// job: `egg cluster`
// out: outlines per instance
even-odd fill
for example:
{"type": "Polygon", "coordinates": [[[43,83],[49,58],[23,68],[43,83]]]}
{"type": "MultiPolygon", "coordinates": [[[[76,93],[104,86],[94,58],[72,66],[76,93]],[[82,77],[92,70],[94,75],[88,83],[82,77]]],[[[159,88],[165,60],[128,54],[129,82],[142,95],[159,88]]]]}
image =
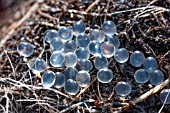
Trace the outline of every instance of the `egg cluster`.
{"type": "MultiPolygon", "coordinates": [[[[46,70],[48,63],[41,58],[33,58],[28,61],[28,67],[32,70],[36,72],[43,72],[41,79],[42,87],[49,88],[53,86],[57,88],[64,88],[67,93],[71,95],[76,95],[79,91],[79,87],[86,87],[90,83],[91,79],[89,72],[91,71],[94,66],[98,71],[96,76],[99,82],[104,83],[109,83],[115,76],[112,71],[108,68],[109,64],[108,58],[114,57],[115,61],[119,63],[124,63],[129,60],[130,64],[135,67],[139,68],[139,67],[143,66],[143,69],[138,69],[134,74],[134,78],[137,83],[145,83],[149,80],[152,85],[157,85],[163,82],[163,73],[159,70],[157,70],[158,65],[156,59],[152,57],[145,58],[144,54],[140,51],[135,51],[129,56],[129,51],[125,48],[119,48],[121,42],[114,36],[117,30],[116,25],[111,21],[105,21],[102,26],[102,29],[95,29],[91,30],[89,34],[85,33],[86,25],[81,21],[76,21],[72,27],[73,28],[66,27],[62,27],[58,30],[47,30],[44,34],[44,42],[50,45],[51,57],[47,59],[52,67],[58,68],[60,67],[64,67],[64,72],[55,72],[46,70]],[[92,63],[89,59],[91,55],[95,58],[92,63]]],[[[22,41],[17,45],[17,49],[20,55],[24,57],[29,57],[33,54],[35,46],[27,42],[22,41]]],[[[130,83],[124,81],[120,81],[116,84],[115,89],[116,93],[121,96],[127,96],[131,92],[132,88],[130,83]]],[[[168,91],[164,91],[165,93],[168,91]]]]}

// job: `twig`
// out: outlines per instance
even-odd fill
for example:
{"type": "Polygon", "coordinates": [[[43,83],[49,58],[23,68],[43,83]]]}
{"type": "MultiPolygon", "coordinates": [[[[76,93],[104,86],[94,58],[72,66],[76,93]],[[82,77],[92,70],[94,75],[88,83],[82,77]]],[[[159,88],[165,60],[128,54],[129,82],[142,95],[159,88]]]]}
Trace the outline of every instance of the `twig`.
{"type": "Polygon", "coordinates": [[[166,79],[164,82],[156,86],[145,93],[141,95],[141,96],[134,100],[128,103],[130,104],[127,105],[119,108],[118,112],[123,112],[121,111],[126,110],[132,105],[134,105],[145,100],[146,99],[150,96],[158,92],[163,88],[168,85],[170,81],[168,80],[170,79],[166,79]]]}
{"type": "Polygon", "coordinates": [[[112,92],[109,97],[108,100],[112,99],[111,98],[114,94],[114,85],[113,88],[112,92]]]}
{"type": "Polygon", "coordinates": [[[2,82],[11,81],[9,83],[20,88],[20,87],[24,87],[30,90],[31,90],[28,85],[22,83],[18,81],[8,78],[1,78],[0,76],[0,81],[2,82]]]}
{"type": "Polygon", "coordinates": [[[37,101],[41,102],[45,102],[47,100],[41,100],[33,99],[35,100],[31,99],[19,99],[21,100],[17,100],[15,101],[22,102],[39,102],[37,101]]]}
{"type": "Polygon", "coordinates": [[[168,93],[163,103],[163,104],[158,113],[162,113],[161,112],[166,102],[169,95],[169,91],[168,93]]]}
{"type": "Polygon", "coordinates": [[[84,11],[87,13],[97,4],[101,1],[100,0],[96,0],[84,11]]]}
{"type": "Polygon", "coordinates": [[[150,50],[154,56],[155,58],[156,56],[156,55],[152,48],[147,44],[144,44],[144,47],[148,48],[146,49],[150,49],[150,50]]]}
{"type": "Polygon", "coordinates": [[[4,113],[5,113],[5,109],[0,103],[0,107],[3,109],[4,113]]]}
{"type": "Polygon", "coordinates": [[[45,22],[40,22],[41,25],[49,26],[50,27],[54,27],[54,24],[53,23],[45,22]]]}
{"type": "Polygon", "coordinates": [[[33,84],[31,74],[30,69],[29,71],[29,75],[31,82],[32,86],[33,84]]]}
{"type": "Polygon", "coordinates": [[[52,12],[56,12],[54,13],[58,12],[61,12],[63,10],[59,7],[55,8],[50,6],[46,4],[42,4],[43,9],[41,10],[45,11],[49,11],[50,10],[52,12]]]}
{"type": "MultiPolygon", "coordinates": [[[[146,17],[152,15],[153,12],[156,16],[157,15],[161,13],[165,12],[165,10],[154,10],[152,11],[150,12],[152,13],[147,13],[137,17],[140,18],[146,17]]],[[[169,12],[169,11],[168,10],[168,12],[169,12]]]]}
{"type": "Polygon", "coordinates": [[[68,104],[71,105],[77,98],[81,96],[81,94],[82,94],[93,84],[96,80],[96,79],[95,77],[93,81],[91,81],[91,83],[79,92],[73,101],[72,101],[68,104]]]}
{"type": "Polygon", "coordinates": [[[147,8],[145,8],[140,12],[142,12],[149,7],[149,6],[158,1],[159,0],[154,0],[150,2],[146,7],[147,8]]]}
{"type": "Polygon", "coordinates": [[[52,20],[57,20],[58,23],[59,19],[52,16],[48,15],[44,13],[39,9],[37,10],[40,15],[44,17],[48,18],[52,20]]]}
{"type": "Polygon", "coordinates": [[[164,59],[170,52],[170,50],[164,54],[161,58],[159,62],[159,65],[161,65],[164,59]]]}
{"type": "MultiPolygon", "coordinates": [[[[130,12],[137,11],[144,9],[146,7],[141,7],[139,8],[135,8],[127,10],[117,11],[115,11],[111,13],[107,13],[107,16],[111,17],[112,16],[118,14],[130,12]]],[[[71,13],[76,13],[84,15],[100,16],[104,16],[106,14],[104,13],[87,13],[84,11],[80,11],[72,9],[69,9],[68,12],[71,13]]],[[[170,10],[168,9],[162,8],[164,7],[153,6],[149,6],[148,9],[156,9],[157,10],[158,9],[163,11],[170,12],[170,10]]]]}
{"type": "Polygon", "coordinates": [[[50,90],[55,92],[56,93],[66,97],[72,100],[76,100],[75,99],[59,91],[54,89],[50,88],[50,90]]]}
{"type": "MultiPolygon", "coordinates": [[[[13,91],[13,87],[10,87],[11,91],[10,92],[11,94],[20,95],[21,95],[21,93],[17,91],[13,91]]],[[[5,91],[5,89],[0,89],[0,93],[4,93],[5,91]]]]}
{"type": "Polygon", "coordinates": [[[35,105],[39,105],[48,111],[48,112],[53,113],[54,113],[58,112],[56,113],[60,112],[52,106],[47,103],[42,103],[38,102],[34,104],[29,107],[28,108],[28,109],[34,107],[35,105]],[[56,111],[56,112],[50,110],[46,108],[44,108],[45,107],[41,105],[45,105],[52,109],[56,111]]]}
{"type": "MultiPolygon", "coordinates": [[[[28,85],[21,82],[20,81],[17,81],[9,78],[0,78],[0,81],[5,82],[5,81],[12,81],[12,82],[9,82],[11,84],[15,86],[20,88],[20,87],[24,87],[27,88],[28,90],[33,91],[32,89],[37,90],[37,89],[40,90],[40,89],[44,89],[43,87],[33,86],[33,85],[28,85]],[[13,83],[12,83],[13,82],[13,83]]],[[[74,98],[69,97],[69,96],[57,90],[50,88],[46,90],[50,90],[58,94],[60,94],[60,95],[64,96],[70,99],[75,100],[74,98]]]]}
{"type": "Polygon", "coordinates": [[[136,104],[143,101],[150,96],[156,93],[166,86],[168,85],[169,81],[169,79],[166,79],[164,82],[156,86],[145,93],[138,98],[131,102],[134,104],[136,104]]]}
{"type": "Polygon", "coordinates": [[[103,99],[101,95],[99,85],[100,87],[99,82],[98,80],[97,82],[97,88],[100,99],[103,101],[103,99]]]}
{"type": "Polygon", "coordinates": [[[62,113],[67,112],[69,110],[79,106],[87,102],[94,102],[94,100],[85,100],[85,101],[74,104],[67,108],[59,112],[62,113]]]}
{"type": "Polygon", "coordinates": [[[12,76],[16,76],[16,73],[13,65],[10,58],[9,57],[7,53],[7,50],[4,50],[4,52],[6,55],[8,59],[10,64],[13,71],[13,73],[14,75],[12,76]]]}
{"type": "Polygon", "coordinates": [[[81,90],[79,94],[77,94],[76,98],[80,97],[80,95],[86,91],[96,80],[96,78],[94,78],[94,80],[87,86],[83,89],[81,90]]]}
{"type": "Polygon", "coordinates": [[[59,112],[62,113],[67,112],[69,110],[79,106],[83,104],[84,104],[84,102],[81,102],[74,104],[67,108],[59,112]]]}
{"type": "Polygon", "coordinates": [[[108,0],[106,10],[106,12],[105,16],[104,21],[106,21],[106,19],[109,7],[110,3],[110,0],[108,0]]]}
{"type": "Polygon", "coordinates": [[[46,106],[44,106],[44,104],[40,104],[38,103],[39,104],[39,112],[40,112],[40,106],[49,112],[49,113],[55,113],[60,111],[58,111],[59,110],[54,108],[54,107],[48,104],[47,105],[49,108],[52,108],[52,109],[49,109],[46,106]],[[52,109],[54,109],[53,111],[52,109]],[[55,111],[54,111],[55,110],[55,111]]]}
{"type": "Polygon", "coordinates": [[[138,14],[134,17],[135,19],[139,17],[137,16],[140,16],[148,12],[155,11],[153,12],[161,10],[166,11],[170,11],[168,9],[157,7],[158,8],[154,7],[153,8],[143,11],[142,12],[138,14]]]}
{"type": "Polygon", "coordinates": [[[88,111],[91,112],[91,107],[90,109],[86,103],[84,103],[85,106],[88,111]]]}
{"type": "Polygon", "coordinates": [[[4,96],[1,97],[1,99],[4,98],[6,98],[6,108],[5,113],[8,113],[9,111],[9,100],[8,95],[7,97],[8,92],[6,88],[4,88],[5,92],[4,96]]]}

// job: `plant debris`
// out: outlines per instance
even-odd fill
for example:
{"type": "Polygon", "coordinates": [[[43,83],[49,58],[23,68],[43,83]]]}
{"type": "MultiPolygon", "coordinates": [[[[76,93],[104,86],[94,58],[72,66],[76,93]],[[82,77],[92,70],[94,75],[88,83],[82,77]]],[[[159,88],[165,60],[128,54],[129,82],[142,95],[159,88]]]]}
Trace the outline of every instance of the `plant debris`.
{"type": "MultiPolygon", "coordinates": [[[[88,0],[40,0],[32,0],[30,1],[23,1],[19,3],[18,8],[15,8],[21,16],[17,16],[17,19],[11,14],[7,20],[11,19],[12,23],[4,20],[0,28],[1,28],[0,33],[2,38],[0,44],[0,112],[28,112],[32,113],[37,112],[47,112],[51,113],[58,112],[124,112],[129,113],[136,112],[134,113],[152,112],[170,112],[170,109],[168,105],[163,105],[159,98],[160,91],[165,88],[169,88],[170,68],[170,0],[88,0]],[[120,47],[125,47],[131,53],[136,50],[142,51],[146,57],[151,55],[157,59],[159,66],[158,68],[165,74],[163,83],[154,87],[148,82],[144,84],[138,84],[134,79],[134,73],[137,68],[131,66],[129,62],[122,64],[116,63],[113,58],[108,59],[110,63],[109,67],[117,77],[108,84],[99,83],[96,79],[97,70],[94,69],[90,71],[91,81],[87,87],[81,89],[79,93],[75,96],[68,95],[63,89],[49,88],[51,89],[44,89],[40,83],[40,80],[42,73],[35,74],[27,67],[27,63],[31,57],[23,58],[17,51],[16,45],[22,41],[25,40],[30,43],[35,45],[35,51],[33,56],[37,57],[41,54],[43,59],[49,58],[49,51],[45,51],[42,55],[41,53],[43,49],[43,38],[44,34],[47,29],[54,29],[58,30],[61,26],[66,26],[71,27],[74,22],[80,20],[82,20],[87,26],[86,31],[87,33],[96,28],[101,28],[104,21],[107,20],[112,20],[117,26],[117,32],[115,36],[120,40],[120,47]],[[116,94],[114,88],[117,82],[124,80],[130,82],[132,86],[132,91],[127,97],[121,97],[116,94]],[[23,9],[22,5],[25,6],[23,11],[23,9]],[[160,107],[164,106],[163,109],[160,107]]],[[[63,69],[49,67],[50,70],[63,72],[63,69]]],[[[95,60],[92,56],[89,60],[95,60]]],[[[45,50],[48,50],[48,45],[45,50]]]]}

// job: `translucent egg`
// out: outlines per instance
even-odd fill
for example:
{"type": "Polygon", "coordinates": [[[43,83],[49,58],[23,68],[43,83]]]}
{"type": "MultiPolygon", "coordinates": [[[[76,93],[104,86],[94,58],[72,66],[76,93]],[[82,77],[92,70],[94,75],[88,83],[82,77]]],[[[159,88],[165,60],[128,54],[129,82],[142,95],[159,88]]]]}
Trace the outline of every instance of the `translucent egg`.
{"type": "Polygon", "coordinates": [[[139,51],[135,51],[131,54],[130,59],[130,64],[135,67],[140,67],[143,63],[145,59],[145,57],[143,53],[139,51]]]}
{"type": "Polygon", "coordinates": [[[57,51],[55,51],[55,53],[54,51],[50,57],[50,64],[54,67],[61,67],[64,62],[65,59],[61,52],[57,51]]]}
{"type": "Polygon", "coordinates": [[[103,42],[101,46],[101,52],[103,55],[104,56],[107,58],[109,58],[113,56],[115,52],[115,48],[113,44],[109,42],[103,42]]]}
{"type": "Polygon", "coordinates": [[[77,76],[78,70],[76,68],[72,67],[67,67],[64,71],[65,76],[65,80],[71,79],[75,80],[76,78],[76,74],[77,76]]]}
{"type": "Polygon", "coordinates": [[[105,39],[105,35],[103,31],[98,29],[95,29],[91,31],[89,37],[91,41],[96,41],[102,43],[105,39]]]}
{"type": "Polygon", "coordinates": [[[68,79],[65,83],[65,84],[64,88],[67,93],[71,95],[76,95],[79,91],[79,86],[77,82],[71,79],[68,79]]]}
{"type": "Polygon", "coordinates": [[[86,59],[82,59],[78,60],[78,61],[76,65],[76,68],[78,71],[83,70],[89,72],[93,67],[92,63],[88,60],[86,59]]]}
{"type": "Polygon", "coordinates": [[[76,43],[78,47],[87,47],[90,41],[89,37],[87,37],[89,36],[84,33],[80,34],[76,37],[76,43]]]}
{"type": "Polygon", "coordinates": [[[111,70],[109,69],[102,69],[98,71],[97,74],[97,79],[102,83],[107,83],[111,82],[111,81],[113,78],[113,74],[111,70]]]}
{"type": "Polygon", "coordinates": [[[101,43],[95,41],[91,41],[88,46],[89,51],[92,55],[97,56],[101,56],[101,43]]]}
{"type": "Polygon", "coordinates": [[[46,30],[44,36],[45,41],[49,43],[50,43],[52,39],[58,37],[58,32],[57,31],[52,29],[53,30],[46,30]]]}
{"type": "Polygon", "coordinates": [[[28,57],[32,55],[34,51],[34,47],[31,43],[27,42],[20,42],[17,46],[17,50],[20,55],[26,57],[28,57]]]}
{"type": "Polygon", "coordinates": [[[77,47],[76,42],[74,40],[71,40],[67,41],[64,45],[64,51],[62,52],[66,53],[71,52],[75,52],[75,51],[77,47]]]}
{"type": "Polygon", "coordinates": [[[49,88],[53,86],[55,82],[56,78],[55,73],[51,71],[47,71],[45,72],[44,72],[41,78],[41,83],[44,88],[49,88]]]}
{"type": "Polygon", "coordinates": [[[77,36],[78,34],[86,32],[85,31],[86,26],[85,26],[84,22],[80,21],[77,21],[77,23],[76,21],[72,27],[73,31],[73,35],[77,36]]]}
{"type": "Polygon", "coordinates": [[[65,66],[68,67],[74,67],[77,63],[77,61],[78,59],[76,54],[72,52],[68,52],[70,53],[65,54],[65,66]]]}
{"type": "Polygon", "coordinates": [[[60,72],[56,72],[55,75],[56,79],[55,80],[54,87],[59,88],[64,87],[65,81],[65,75],[60,72]]]}
{"type": "Polygon", "coordinates": [[[87,72],[83,70],[81,71],[79,71],[76,76],[76,80],[80,87],[85,87],[89,84],[91,79],[90,78],[90,74],[87,72]]]}
{"type": "Polygon", "coordinates": [[[157,68],[158,66],[156,59],[152,57],[147,57],[144,62],[143,65],[144,70],[145,69],[150,73],[154,72],[157,68]]]}
{"type": "Polygon", "coordinates": [[[150,77],[149,80],[152,85],[157,85],[162,83],[164,78],[164,73],[163,75],[162,71],[158,70],[153,71],[155,72],[150,73],[150,77]]]}
{"type": "Polygon", "coordinates": [[[116,33],[117,29],[115,23],[111,21],[105,21],[103,24],[103,25],[102,29],[105,34],[105,35],[110,36],[112,36],[116,33]]]}
{"type": "Polygon", "coordinates": [[[170,104],[170,89],[165,89],[161,91],[160,96],[160,100],[163,102],[161,103],[170,104]]]}
{"type": "Polygon", "coordinates": [[[131,85],[127,82],[121,81],[117,83],[115,89],[116,93],[121,96],[126,96],[130,94],[132,89],[131,85]]]}
{"type": "Polygon", "coordinates": [[[106,35],[105,41],[108,42],[112,43],[115,47],[117,49],[118,49],[120,45],[120,41],[115,37],[111,36],[113,37],[107,36],[106,35]]]}
{"type": "Polygon", "coordinates": [[[79,60],[80,59],[89,59],[90,55],[89,49],[87,48],[80,47],[80,49],[79,47],[76,51],[76,54],[79,60]]]}
{"type": "Polygon", "coordinates": [[[115,60],[119,63],[124,63],[129,59],[129,55],[128,51],[124,48],[121,48],[117,49],[114,56],[115,60]]]}
{"type": "Polygon", "coordinates": [[[27,64],[30,69],[36,72],[42,72],[46,70],[47,64],[43,59],[37,58],[32,58],[32,60],[31,58],[27,64]]]}
{"type": "Polygon", "coordinates": [[[54,38],[51,40],[50,47],[51,52],[58,51],[63,51],[64,47],[64,45],[61,39],[57,38],[54,38]]]}
{"type": "Polygon", "coordinates": [[[100,70],[101,69],[108,68],[109,64],[109,63],[106,57],[102,56],[97,56],[94,60],[94,65],[96,69],[100,70]]]}
{"type": "Polygon", "coordinates": [[[144,69],[140,69],[136,71],[134,75],[135,81],[138,83],[146,83],[149,79],[149,73],[144,69]]]}
{"type": "Polygon", "coordinates": [[[63,42],[65,42],[72,39],[73,37],[72,29],[71,29],[68,27],[64,27],[60,28],[58,32],[58,36],[62,39],[63,42]]]}

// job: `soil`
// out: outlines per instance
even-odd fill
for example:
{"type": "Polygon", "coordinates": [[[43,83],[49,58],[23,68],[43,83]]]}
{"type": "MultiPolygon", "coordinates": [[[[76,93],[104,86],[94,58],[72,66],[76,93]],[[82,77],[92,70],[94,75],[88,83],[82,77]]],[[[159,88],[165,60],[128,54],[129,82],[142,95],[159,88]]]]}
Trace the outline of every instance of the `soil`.
{"type": "MultiPolygon", "coordinates": [[[[145,55],[145,57],[151,56],[157,59],[159,66],[158,68],[164,73],[164,80],[168,80],[170,73],[170,0],[94,0],[48,0],[31,0],[29,1],[21,1],[14,4],[9,8],[7,10],[0,13],[0,17],[4,17],[0,21],[0,35],[1,39],[0,46],[0,112],[9,112],[24,113],[22,112],[34,113],[39,112],[50,113],[63,111],[64,112],[89,112],[89,108],[91,108],[92,112],[115,112],[138,113],[157,113],[161,108],[163,104],[160,100],[159,97],[161,90],[165,88],[169,88],[169,82],[153,94],[151,94],[140,102],[134,104],[133,102],[148,91],[155,87],[148,82],[144,84],[136,83],[134,79],[134,73],[138,68],[131,66],[129,62],[122,64],[116,63],[113,57],[109,59],[110,63],[109,68],[113,71],[115,78],[110,83],[106,84],[98,83],[96,76],[97,71],[94,67],[90,73],[91,77],[91,82],[86,88],[82,88],[80,93],[75,96],[68,95],[62,88],[58,89],[54,88],[46,90],[40,85],[42,72],[40,75],[34,73],[28,68],[26,63],[33,57],[38,57],[43,48],[43,37],[46,30],[50,29],[54,29],[58,30],[60,27],[65,26],[71,27],[75,21],[81,20],[85,23],[87,28],[86,33],[89,33],[91,30],[96,28],[101,29],[103,22],[107,20],[113,21],[117,26],[117,32],[115,35],[120,41],[120,47],[125,47],[131,53],[136,50],[142,51],[145,55]],[[16,46],[19,42],[25,40],[35,45],[35,51],[32,57],[24,58],[18,54],[16,46]],[[132,91],[127,97],[119,97],[114,90],[114,87],[118,81],[128,81],[132,86],[132,91]],[[85,102],[85,104],[81,104],[81,102],[85,102]]],[[[170,112],[170,105],[165,105],[161,111],[162,113],[166,113],[170,112]]],[[[59,71],[63,72],[65,67],[59,68],[52,68],[49,63],[48,70],[59,71]]],[[[44,59],[50,55],[48,44],[46,50],[41,57],[44,59]]],[[[89,59],[93,61],[93,56],[89,59]]]]}

